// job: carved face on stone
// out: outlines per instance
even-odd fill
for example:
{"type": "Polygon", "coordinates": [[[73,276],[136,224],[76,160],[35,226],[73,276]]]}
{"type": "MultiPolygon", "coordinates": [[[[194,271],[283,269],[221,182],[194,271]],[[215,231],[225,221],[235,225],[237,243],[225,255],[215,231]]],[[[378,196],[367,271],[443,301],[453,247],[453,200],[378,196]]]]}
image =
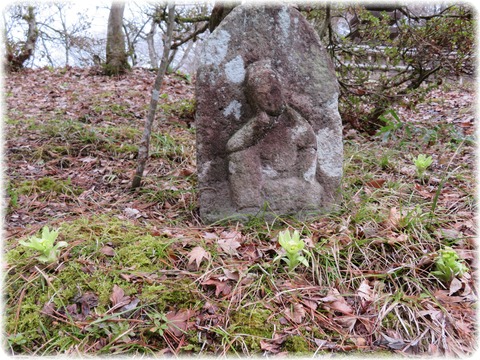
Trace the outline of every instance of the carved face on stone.
{"type": "Polygon", "coordinates": [[[248,69],[247,76],[246,90],[248,99],[251,104],[255,106],[261,111],[265,111],[269,115],[274,116],[278,116],[285,110],[285,102],[282,91],[282,86],[277,74],[271,67],[268,62],[260,61],[250,65],[248,69]]]}

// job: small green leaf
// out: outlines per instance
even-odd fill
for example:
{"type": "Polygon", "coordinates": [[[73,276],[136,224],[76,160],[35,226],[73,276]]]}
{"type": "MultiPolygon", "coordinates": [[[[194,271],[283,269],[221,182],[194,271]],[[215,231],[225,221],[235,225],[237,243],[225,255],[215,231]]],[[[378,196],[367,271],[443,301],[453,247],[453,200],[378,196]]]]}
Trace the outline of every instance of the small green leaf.
{"type": "Polygon", "coordinates": [[[423,178],[423,175],[427,168],[432,164],[433,160],[431,156],[427,156],[423,154],[419,154],[418,157],[413,159],[414,163],[415,167],[416,165],[417,175],[421,178],[423,178]]]}
{"type": "Polygon", "coordinates": [[[41,238],[34,236],[30,237],[27,241],[19,241],[20,244],[24,246],[38,251],[41,255],[37,257],[37,260],[44,263],[51,263],[57,261],[59,254],[59,248],[69,246],[65,241],[61,241],[54,245],[59,233],[59,230],[50,230],[46,225],[42,230],[42,236],[41,238]]]}
{"type": "MultiPolygon", "coordinates": [[[[300,233],[296,230],[291,234],[289,230],[285,230],[287,231],[280,232],[278,240],[283,249],[287,252],[282,258],[288,266],[290,271],[292,271],[301,263],[308,267],[308,260],[301,255],[302,250],[303,251],[310,254],[304,250],[305,245],[304,241],[300,237],[300,233]]],[[[279,258],[280,254],[275,260],[279,258]]]]}
{"type": "Polygon", "coordinates": [[[467,267],[459,257],[455,250],[449,247],[445,247],[445,248],[439,251],[435,263],[435,271],[432,271],[432,274],[436,276],[440,279],[446,283],[450,283],[453,278],[457,276],[461,276],[468,271],[467,267]]]}
{"type": "Polygon", "coordinates": [[[304,265],[308,268],[309,266],[309,264],[306,258],[302,256],[301,256],[297,259],[304,265]]]}

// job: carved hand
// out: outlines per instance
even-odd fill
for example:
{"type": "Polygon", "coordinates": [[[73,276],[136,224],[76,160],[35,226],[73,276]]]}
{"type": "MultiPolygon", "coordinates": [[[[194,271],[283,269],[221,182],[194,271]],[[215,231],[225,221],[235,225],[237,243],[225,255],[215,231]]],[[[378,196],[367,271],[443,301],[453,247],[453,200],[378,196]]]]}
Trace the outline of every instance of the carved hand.
{"type": "Polygon", "coordinates": [[[227,143],[226,147],[226,151],[229,153],[240,151],[252,146],[256,144],[259,140],[263,138],[268,130],[273,124],[276,118],[268,116],[265,112],[261,112],[256,116],[251,119],[231,137],[227,143]]]}

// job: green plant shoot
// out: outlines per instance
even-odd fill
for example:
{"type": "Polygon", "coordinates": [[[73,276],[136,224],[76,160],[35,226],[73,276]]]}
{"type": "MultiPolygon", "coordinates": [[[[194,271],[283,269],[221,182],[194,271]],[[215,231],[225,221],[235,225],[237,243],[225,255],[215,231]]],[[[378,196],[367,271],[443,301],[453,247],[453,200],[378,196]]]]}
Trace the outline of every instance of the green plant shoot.
{"type": "Polygon", "coordinates": [[[59,256],[60,248],[65,247],[68,245],[65,241],[61,241],[54,245],[59,233],[59,229],[50,231],[47,225],[42,230],[42,236],[41,238],[34,236],[30,237],[27,241],[19,241],[20,244],[24,246],[38,251],[41,255],[36,258],[43,263],[52,263],[57,261],[59,256]]]}
{"type": "Polygon", "coordinates": [[[154,325],[155,326],[150,329],[150,332],[156,332],[161,336],[163,336],[165,331],[168,330],[168,318],[162,313],[156,313],[152,316],[154,316],[153,321],[154,325]]]}
{"type": "Polygon", "coordinates": [[[462,261],[459,257],[455,250],[449,247],[445,247],[444,249],[440,250],[437,257],[435,262],[435,266],[436,270],[431,273],[436,276],[447,284],[451,282],[453,278],[457,276],[461,277],[464,273],[468,271],[467,267],[462,261]]]}
{"type": "Polygon", "coordinates": [[[423,154],[419,154],[416,159],[415,157],[413,160],[416,167],[417,175],[419,179],[423,180],[426,169],[432,164],[433,160],[431,156],[427,156],[423,154]]]}
{"type": "Polygon", "coordinates": [[[308,267],[309,265],[307,259],[302,255],[302,251],[308,254],[308,251],[304,249],[305,243],[300,237],[299,231],[295,230],[292,235],[289,230],[287,230],[279,233],[279,242],[282,247],[286,252],[285,256],[279,255],[273,260],[276,261],[281,258],[285,261],[288,266],[289,271],[293,271],[300,263],[308,267]]]}

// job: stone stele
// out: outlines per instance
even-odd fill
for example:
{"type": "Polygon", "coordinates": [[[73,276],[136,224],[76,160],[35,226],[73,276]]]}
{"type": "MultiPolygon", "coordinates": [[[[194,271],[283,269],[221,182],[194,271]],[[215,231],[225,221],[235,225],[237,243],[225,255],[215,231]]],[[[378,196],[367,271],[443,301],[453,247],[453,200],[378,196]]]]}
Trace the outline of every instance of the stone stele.
{"type": "Polygon", "coordinates": [[[198,179],[200,214],[202,221],[209,223],[228,218],[247,220],[248,216],[262,214],[267,217],[291,215],[302,219],[329,209],[338,199],[338,190],[342,175],[343,152],[341,119],[338,110],[338,87],[333,66],[315,31],[298,11],[288,6],[261,6],[243,5],[235,8],[207,39],[201,55],[196,84],[197,109],[196,114],[198,179]]]}

